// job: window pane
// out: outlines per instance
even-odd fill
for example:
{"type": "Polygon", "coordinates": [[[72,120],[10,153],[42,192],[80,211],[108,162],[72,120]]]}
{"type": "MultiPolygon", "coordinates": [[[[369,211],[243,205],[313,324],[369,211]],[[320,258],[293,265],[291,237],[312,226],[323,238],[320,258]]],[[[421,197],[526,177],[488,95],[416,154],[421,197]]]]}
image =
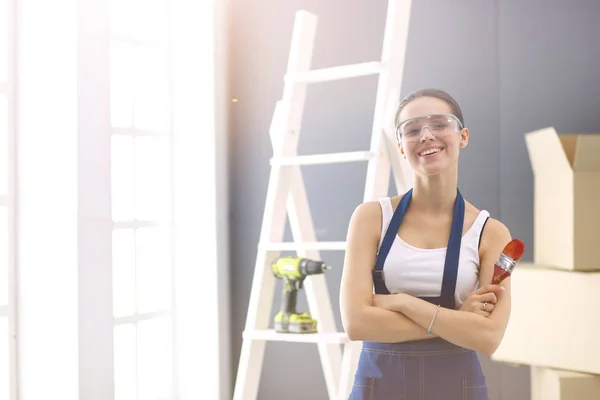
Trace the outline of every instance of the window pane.
{"type": "Polygon", "coordinates": [[[7,211],[6,207],[0,207],[0,305],[4,305],[8,304],[8,289],[9,285],[8,278],[8,232],[7,211]]]}
{"type": "Polygon", "coordinates": [[[168,132],[169,124],[169,108],[168,77],[166,64],[167,58],[163,48],[144,46],[136,49],[134,63],[135,90],[134,113],[134,127],[144,130],[148,130],[162,132],[168,132]]]}
{"type": "Polygon", "coordinates": [[[136,239],[136,249],[137,265],[136,272],[137,276],[138,304],[138,312],[143,313],[164,310],[170,308],[171,284],[171,247],[169,231],[165,228],[141,228],[137,230],[136,239]]]}
{"type": "Polygon", "coordinates": [[[113,232],[112,248],[113,256],[113,309],[114,317],[121,317],[135,314],[135,234],[133,229],[118,229],[113,232]]]}
{"type": "Polygon", "coordinates": [[[0,94],[0,195],[7,194],[8,188],[7,189],[8,177],[8,102],[6,96],[0,94]]]}
{"type": "Polygon", "coordinates": [[[160,43],[166,36],[167,9],[165,0],[112,0],[110,17],[111,21],[111,30],[114,34],[118,34],[137,39],[160,43]]]}
{"type": "Polygon", "coordinates": [[[9,360],[9,338],[8,317],[0,317],[0,399],[9,399],[10,390],[9,383],[10,385],[9,360]]]}
{"type": "Polygon", "coordinates": [[[127,400],[136,399],[137,393],[136,343],[136,327],[132,324],[125,324],[114,327],[114,362],[115,384],[115,400],[127,400]]]}
{"type": "Polygon", "coordinates": [[[139,400],[144,400],[167,399],[172,398],[172,391],[171,387],[172,381],[172,348],[171,319],[167,317],[162,317],[151,320],[143,321],[139,323],[138,339],[139,392],[139,400]]]}
{"type": "Polygon", "coordinates": [[[0,83],[6,83],[8,80],[8,55],[8,28],[9,24],[8,13],[8,0],[0,0],[0,83]]]}
{"type": "Polygon", "coordinates": [[[134,91],[133,80],[133,48],[127,44],[119,42],[111,42],[110,79],[110,101],[111,123],[113,127],[119,127],[123,128],[132,127],[133,123],[133,95],[134,91]]]}
{"type": "Polygon", "coordinates": [[[129,220],[133,220],[134,194],[134,179],[133,175],[134,167],[133,168],[134,159],[133,138],[129,136],[119,135],[112,135],[111,163],[112,173],[111,179],[112,189],[112,216],[115,221],[129,220]]]}
{"type": "Polygon", "coordinates": [[[169,218],[170,204],[170,158],[169,139],[160,137],[137,137],[135,141],[135,217],[140,220],[165,220],[169,218]]]}

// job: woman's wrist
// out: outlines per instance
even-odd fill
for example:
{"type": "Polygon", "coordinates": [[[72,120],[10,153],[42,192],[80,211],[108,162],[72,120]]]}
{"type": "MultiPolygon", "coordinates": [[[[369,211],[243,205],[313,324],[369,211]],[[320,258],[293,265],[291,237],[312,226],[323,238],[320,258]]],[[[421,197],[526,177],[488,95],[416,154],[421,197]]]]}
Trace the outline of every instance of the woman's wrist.
{"type": "Polygon", "coordinates": [[[405,309],[405,307],[410,296],[404,293],[400,293],[393,295],[396,297],[395,298],[392,304],[392,311],[403,313],[405,309]]]}

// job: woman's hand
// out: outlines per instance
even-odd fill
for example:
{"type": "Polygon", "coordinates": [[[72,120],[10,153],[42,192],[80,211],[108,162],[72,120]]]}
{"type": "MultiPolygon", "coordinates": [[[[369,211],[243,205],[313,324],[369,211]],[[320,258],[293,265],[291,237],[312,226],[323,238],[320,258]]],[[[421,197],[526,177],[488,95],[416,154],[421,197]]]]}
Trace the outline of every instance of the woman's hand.
{"type": "Polygon", "coordinates": [[[486,285],[471,293],[469,296],[464,302],[459,311],[471,312],[486,317],[490,315],[494,308],[497,301],[497,294],[505,289],[499,285],[486,285]]]}

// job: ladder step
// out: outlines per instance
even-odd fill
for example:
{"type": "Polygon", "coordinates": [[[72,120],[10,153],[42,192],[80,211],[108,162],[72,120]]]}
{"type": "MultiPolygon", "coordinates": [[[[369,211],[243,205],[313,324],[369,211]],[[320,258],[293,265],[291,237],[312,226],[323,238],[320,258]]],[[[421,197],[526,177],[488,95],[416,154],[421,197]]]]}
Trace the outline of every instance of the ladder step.
{"type": "Polygon", "coordinates": [[[304,343],[319,343],[342,344],[349,342],[346,334],[342,332],[320,333],[306,333],[302,334],[284,333],[279,333],[272,329],[265,330],[259,330],[243,331],[243,339],[266,341],[291,342],[304,343]]]}
{"type": "Polygon", "coordinates": [[[275,243],[259,244],[259,248],[264,250],[271,251],[286,251],[309,250],[346,250],[346,244],[345,240],[340,242],[287,242],[275,243]]]}
{"type": "Polygon", "coordinates": [[[375,157],[374,153],[367,151],[360,151],[358,152],[354,152],[332,153],[309,155],[285,157],[273,157],[271,160],[271,165],[279,165],[283,166],[288,165],[311,165],[324,164],[339,163],[361,161],[367,161],[375,157]]]}
{"type": "Polygon", "coordinates": [[[313,70],[292,75],[286,75],[284,79],[286,82],[295,83],[319,83],[364,76],[378,74],[381,72],[384,64],[380,62],[368,62],[364,63],[361,63],[313,70]]]}

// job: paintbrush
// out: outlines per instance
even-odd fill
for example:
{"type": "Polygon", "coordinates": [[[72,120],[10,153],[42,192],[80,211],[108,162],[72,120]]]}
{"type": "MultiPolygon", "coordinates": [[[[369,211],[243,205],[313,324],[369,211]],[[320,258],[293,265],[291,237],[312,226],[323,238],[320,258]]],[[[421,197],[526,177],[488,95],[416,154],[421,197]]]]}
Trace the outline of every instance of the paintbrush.
{"type": "Polygon", "coordinates": [[[517,239],[513,239],[505,246],[494,267],[494,272],[491,284],[498,284],[511,275],[514,269],[520,260],[524,252],[524,243],[517,239]]]}

